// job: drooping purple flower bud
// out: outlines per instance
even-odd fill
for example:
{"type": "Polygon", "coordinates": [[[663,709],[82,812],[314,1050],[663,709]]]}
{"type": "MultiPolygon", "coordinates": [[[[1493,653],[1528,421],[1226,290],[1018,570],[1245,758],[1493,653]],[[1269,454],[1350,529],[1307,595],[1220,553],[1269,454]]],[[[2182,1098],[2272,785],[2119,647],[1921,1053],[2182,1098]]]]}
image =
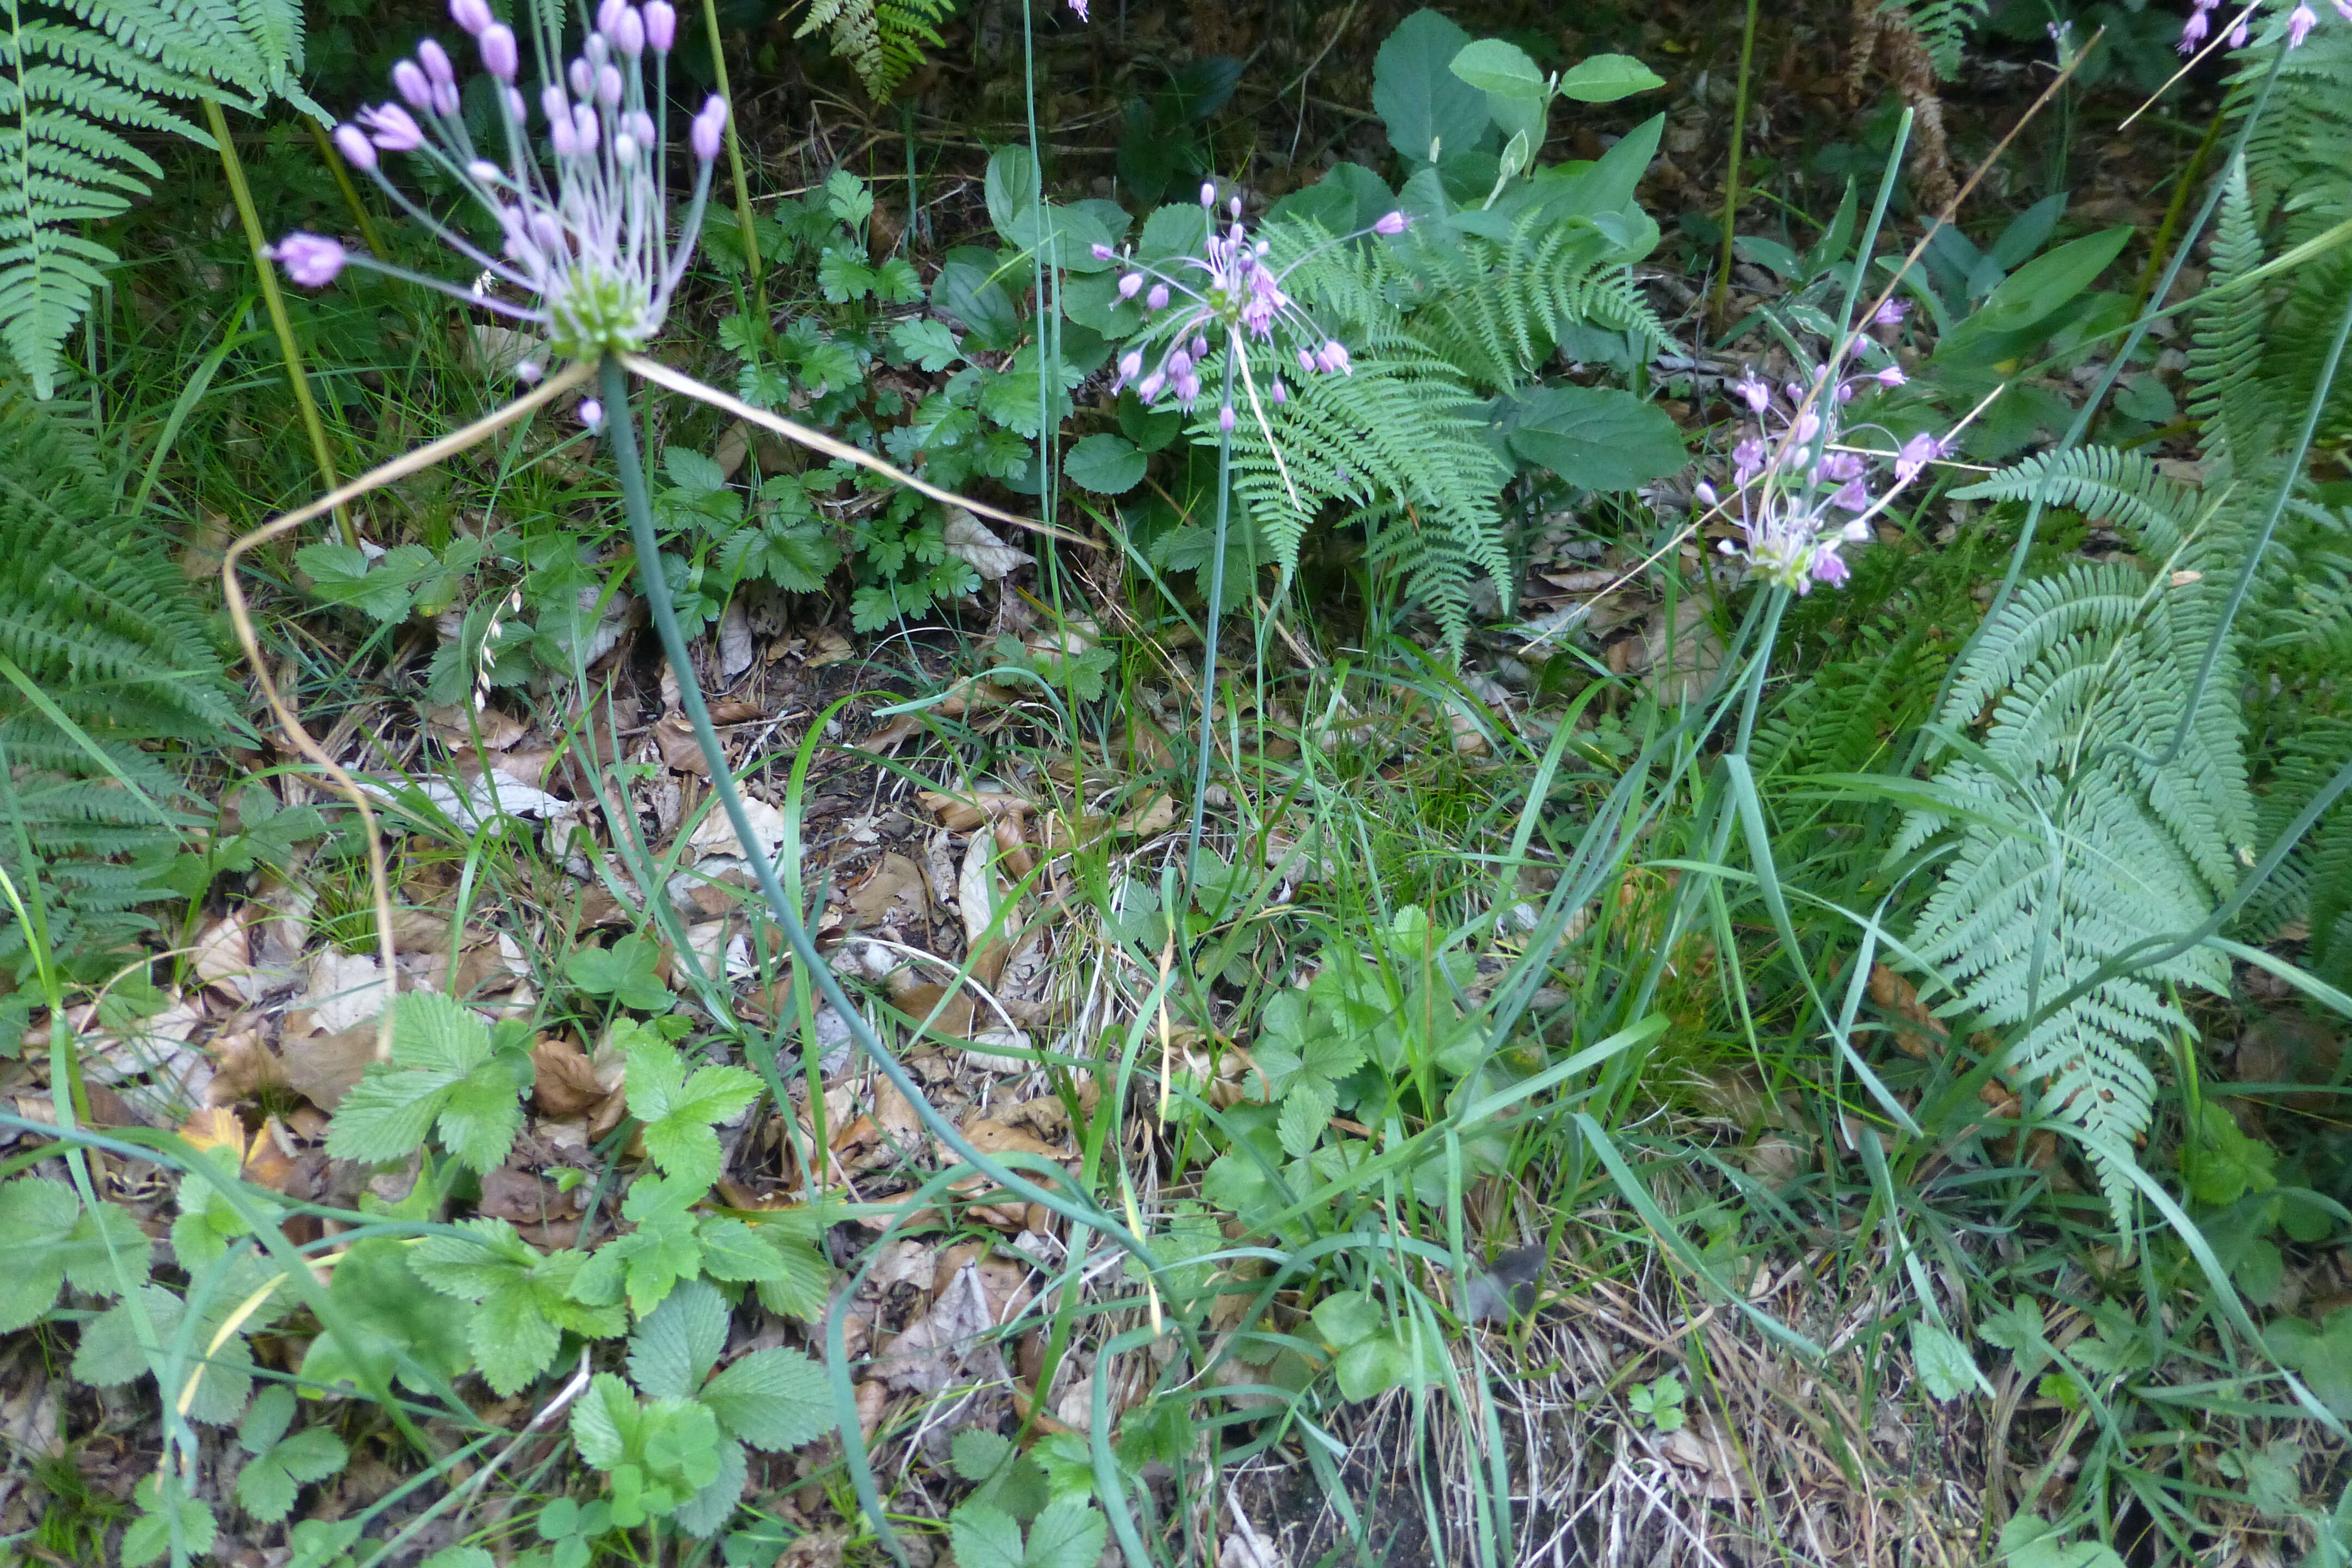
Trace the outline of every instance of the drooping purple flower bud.
{"type": "Polygon", "coordinates": [[[1117,285],[1118,293],[1122,300],[1132,300],[1141,289],[1146,279],[1141,273],[1128,273],[1120,278],[1117,285]]]}
{"type": "Polygon", "coordinates": [[[1821,465],[1820,471],[1822,478],[1833,483],[1850,480],[1860,477],[1864,471],[1864,465],[1859,457],[1850,452],[1836,452],[1828,455],[1821,465]]]}
{"type": "Polygon", "coordinates": [[[1156,371],[1146,376],[1137,386],[1138,395],[1144,404],[1149,405],[1155,401],[1160,393],[1165,386],[1167,377],[1164,369],[1156,371]]]}
{"type": "Polygon", "coordinates": [[[378,148],[389,152],[413,152],[423,144],[424,135],[413,117],[399,105],[388,103],[362,109],[358,118],[378,148]]]}
{"type": "Polygon", "coordinates": [[[2300,0],[2290,15],[2288,27],[2288,46],[2290,49],[2299,48],[2319,19],[2305,0],[2300,0]]]}
{"type": "Polygon", "coordinates": [[[1301,348],[1297,351],[1297,356],[1302,374],[1312,375],[1318,368],[1317,363],[1307,349],[1301,348]]]}
{"type": "Polygon", "coordinates": [[[1770,389],[1750,372],[1732,390],[1755,413],[1761,416],[1771,398],[1770,389]]]}
{"type": "Polygon", "coordinates": [[[1371,226],[1374,233],[1386,237],[1391,237],[1403,233],[1408,226],[1410,221],[1406,214],[1400,210],[1388,212],[1377,219],[1371,226]]]}
{"type": "Polygon", "coordinates": [[[1858,512],[1867,510],[1872,503],[1872,499],[1864,483],[1859,477],[1844,483],[1831,498],[1832,504],[1844,510],[1858,512]]]}
{"type": "Polygon", "coordinates": [[[1109,261],[1115,258],[1116,252],[1107,244],[1097,242],[1089,247],[1089,254],[1096,261],[1109,261]]]}
{"type": "Polygon", "coordinates": [[[543,375],[543,368],[537,361],[524,360],[515,365],[513,373],[517,379],[527,385],[535,384],[543,375]]]}
{"type": "Polygon", "coordinates": [[[1800,443],[1810,443],[1820,432],[1823,424],[1818,411],[1809,408],[1795,422],[1793,427],[1794,439],[1800,443]]]}
{"type": "Polygon", "coordinates": [[[611,35],[614,47],[623,57],[634,60],[641,57],[646,46],[646,29],[643,16],[633,7],[624,7],[615,28],[611,35]]]}
{"type": "Polygon", "coordinates": [[[362,171],[373,171],[378,165],[377,150],[357,125],[346,123],[338,126],[333,134],[334,143],[347,163],[362,171]]]}
{"type": "Polygon", "coordinates": [[[1712,509],[1719,504],[1719,497],[1714,487],[1708,481],[1701,480],[1694,488],[1694,500],[1702,507],[1712,509]]]}
{"type": "Polygon", "coordinates": [[[2335,7],[2347,22],[2352,22],[2352,0],[2333,0],[2335,7]]]}
{"type": "Polygon", "coordinates": [[[431,103],[431,83],[421,68],[413,60],[403,58],[393,66],[391,75],[394,87],[402,100],[412,109],[418,111],[427,111],[431,103]]]}
{"type": "Polygon", "coordinates": [[[428,37],[418,44],[417,56],[429,81],[437,86],[455,84],[455,75],[451,61],[444,49],[435,39],[428,37]]]}
{"type": "Polygon", "coordinates": [[[642,10],[647,45],[658,53],[667,53],[674,45],[677,25],[675,7],[666,0],[649,0],[642,10]]]}
{"type": "Polygon", "coordinates": [[[1926,432],[1921,432],[1906,441],[1899,451],[1895,469],[1898,482],[1907,482],[1931,462],[1943,456],[1943,448],[1936,437],[1926,432]]]}
{"type": "Polygon", "coordinates": [[[486,0],[450,0],[449,13],[453,20],[468,35],[478,38],[487,27],[492,25],[494,18],[486,0]]]}
{"type": "Polygon", "coordinates": [[[581,423],[592,431],[601,428],[604,419],[604,411],[601,402],[592,397],[582,401],[577,406],[576,412],[581,423]]]}
{"type": "Polygon", "coordinates": [[[311,289],[321,288],[332,282],[345,265],[347,256],[343,247],[334,239],[299,230],[285,238],[267,254],[283,268],[290,280],[299,286],[311,289]]]}
{"type": "Polygon", "coordinates": [[[1145,296],[1146,310],[1155,312],[1167,308],[1171,296],[1168,286],[1162,282],[1153,284],[1145,296]]]}
{"type": "Polygon", "coordinates": [[[1270,395],[1271,399],[1277,406],[1287,403],[1288,395],[1286,384],[1277,376],[1271,382],[1270,395]]]}
{"type": "Polygon", "coordinates": [[[1088,0],[1069,0],[1070,8],[1083,25],[1088,22],[1088,0]]]}
{"type": "Polygon", "coordinates": [[[479,34],[478,46],[485,68],[502,83],[512,83],[519,67],[519,53],[516,37],[509,26],[494,23],[479,34]]]}
{"type": "Polygon", "coordinates": [[[1890,298],[1881,303],[1874,314],[1873,321],[1875,325],[1889,327],[1899,325],[1907,314],[1909,307],[1907,301],[1890,298]]]}
{"type": "Polygon", "coordinates": [[[1221,408],[1218,421],[1221,431],[1230,434],[1236,426],[1237,422],[1235,412],[1232,405],[1228,404],[1221,408]]]}
{"type": "Polygon", "coordinates": [[[694,119],[690,132],[690,142],[695,155],[706,163],[717,156],[728,119],[729,107],[726,100],[713,94],[694,119]]]}
{"type": "Polygon", "coordinates": [[[1205,359],[1209,350],[1209,344],[1205,335],[1195,335],[1191,350],[1191,358],[1193,363],[1197,363],[1205,359]]]}
{"type": "Polygon", "coordinates": [[[1811,569],[1811,578],[1833,588],[1841,586],[1850,579],[1851,569],[1837,552],[1835,544],[1822,544],[1814,551],[1811,569]]]}
{"type": "Polygon", "coordinates": [[[1854,395],[1854,387],[1852,382],[1841,382],[1836,387],[1833,395],[1835,402],[1842,405],[1851,402],[1854,395]]]}
{"type": "Polygon", "coordinates": [[[2201,7],[2194,11],[2184,26],[2182,35],[2176,47],[2184,56],[2194,54],[2210,34],[2210,25],[2207,11],[2201,7]]]}
{"type": "Polygon", "coordinates": [[[1335,339],[1328,341],[1324,346],[1323,353],[1332,370],[1343,374],[1352,374],[1352,362],[1349,352],[1344,344],[1335,339]]]}
{"type": "Polygon", "coordinates": [[[1201,391],[1201,382],[1196,374],[1188,370],[1185,374],[1173,379],[1174,389],[1181,403],[1189,408],[1198,400],[1201,391]]]}
{"type": "Polygon", "coordinates": [[[1899,387],[1906,384],[1908,378],[1899,365],[1889,365],[1877,373],[1874,378],[1879,385],[1890,389],[1899,387]]]}
{"type": "Polygon", "coordinates": [[[2245,48],[2250,37],[2250,24],[2251,11],[2242,15],[2228,36],[2228,45],[2233,50],[2245,48]]]}
{"type": "Polygon", "coordinates": [[[593,96],[595,82],[593,67],[584,58],[575,58],[567,68],[567,79],[574,98],[587,100],[593,96]]]}
{"type": "Polygon", "coordinates": [[[1199,195],[1200,205],[1204,208],[1212,208],[1215,204],[1216,194],[1213,182],[1204,181],[1201,186],[1199,195]]]}

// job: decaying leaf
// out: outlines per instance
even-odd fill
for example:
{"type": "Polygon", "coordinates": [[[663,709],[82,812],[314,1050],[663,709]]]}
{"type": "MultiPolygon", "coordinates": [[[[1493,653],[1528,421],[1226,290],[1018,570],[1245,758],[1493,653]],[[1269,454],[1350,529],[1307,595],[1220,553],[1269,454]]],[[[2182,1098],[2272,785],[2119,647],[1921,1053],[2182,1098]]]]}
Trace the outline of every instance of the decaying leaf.
{"type": "Polygon", "coordinates": [[[944,527],[944,543],[949,552],[968,563],[984,582],[996,582],[1034,557],[1005,542],[964,508],[950,508],[944,527]]]}
{"type": "Polygon", "coordinates": [[[674,710],[664,714],[652,731],[655,746],[664,763],[672,770],[708,778],[711,771],[710,760],[706,757],[688,719],[682,712],[674,710]]]}

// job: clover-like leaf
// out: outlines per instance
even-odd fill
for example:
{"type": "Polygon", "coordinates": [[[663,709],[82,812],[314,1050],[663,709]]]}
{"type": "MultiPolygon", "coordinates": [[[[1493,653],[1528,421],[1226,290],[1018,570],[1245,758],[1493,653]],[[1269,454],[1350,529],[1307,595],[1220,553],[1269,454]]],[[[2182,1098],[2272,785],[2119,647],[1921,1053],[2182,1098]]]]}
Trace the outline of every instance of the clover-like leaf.
{"type": "Polygon", "coordinates": [[[714,1124],[741,1111],[759,1092],[758,1078],[740,1068],[715,1065],[702,1067],[688,1076],[681,1054],[666,1041],[647,1040],[626,1048],[626,1097],[629,1111],[642,1122],[646,1152],[668,1178],[687,1187],[706,1191],[720,1173],[721,1157],[714,1124]]]}
{"type": "Polygon", "coordinates": [[[152,1474],[142,1478],[133,1489],[133,1500],[142,1512],[126,1528],[119,1557],[123,1568],[142,1568],[163,1558],[173,1550],[175,1527],[179,1544],[189,1558],[209,1554],[216,1535],[216,1521],[209,1504],[186,1495],[177,1476],[167,1473],[161,1477],[152,1474]]]}
{"type": "Polygon", "coordinates": [[[342,1098],[331,1126],[327,1150],[336,1157],[373,1163],[404,1158],[417,1148],[436,1124],[448,1151],[465,1164],[485,1174],[502,1162],[523,1120],[513,1073],[493,1050],[488,1029],[477,1016],[449,996],[436,992],[414,992],[400,997],[394,1016],[394,1040],[391,1062],[371,1064],[362,1080],[342,1098]]]}
{"type": "Polygon", "coordinates": [[[671,992],[658,978],[659,952],[645,936],[632,933],[607,949],[583,947],[574,952],[566,963],[566,973],[575,985],[591,994],[611,996],[619,1005],[639,1011],[653,1012],[667,1010],[673,1000],[671,992]]]}
{"type": "Polygon", "coordinates": [[[257,1394],[238,1429],[238,1442],[249,1457],[237,1477],[234,1491],[239,1506],[253,1518],[270,1523],[283,1519],[292,1510],[301,1486],[341,1471],[349,1460],[348,1447],[331,1429],[310,1426],[287,1436],[295,1407],[295,1394],[285,1384],[273,1384],[257,1394]]]}

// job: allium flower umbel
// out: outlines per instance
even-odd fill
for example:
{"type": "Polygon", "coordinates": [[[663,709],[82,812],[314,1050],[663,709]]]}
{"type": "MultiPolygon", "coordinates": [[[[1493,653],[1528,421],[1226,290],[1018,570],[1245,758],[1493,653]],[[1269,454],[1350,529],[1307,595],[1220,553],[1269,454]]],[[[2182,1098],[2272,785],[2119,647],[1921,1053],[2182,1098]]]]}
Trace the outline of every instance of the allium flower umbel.
{"type": "MultiPolygon", "coordinates": [[[[1842,585],[1851,574],[1841,549],[1870,540],[1869,521],[1944,453],[1941,442],[1924,432],[1903,444],[1892,458],[1892,485],[1875,493],[1871,487],[1881,454],[1864,454],[1845,444],[1841,416],[1857,389],[1866,385],[1898,387],[1905,378],[1892,364],[1882,370],[1820,383],[1817,391],[1796,382],[1777,388],[1749,374],[1730,390],[1755,417],[1732,452],[1735,495],[1726,508],[1743,530],[1744,541],[1724,540],[1721,552],[1744,558],[1759,576],[1802,595],[1816,583],[1842,585]]],[[[1712,487],[1700,486],[1697,498],[1707,506],[1717,504],[1712,487]]]]}
{"type": "MultiPolygon", "coordinates": [[[[1118,358],[1116,388],[1131,384],[1147,405],[1169,392],[1189,410],[1202,396],[1201,367],[1213,348],[1226,349],[1241,365],[1249,342],[1271,345],[1279,331],[1292,347],[1301,374],[1352,373],[1347,346],[1325,333],[1287,292],[1283,284],[1296,268],[1321,251],[1370,234],[1391,236],[1402,233],[1409,221],[1402,212],[1389,213],[1366,228],[1328,242],[1277,270],[1268,263],[1269,242],[1251,237],[1241,219],[1243,203],[1237,195],[1227,203],[1228,227],[1217,226],[1215,187],[1204,182],[1199,197],[1209,216],[1209,231],[1201,255],[1174,258],[1163,266],[1143,263],[1103,245],[1094,247],[1097,260],[1122,259],[1129,268],[1117,285],[1122,299],[1141,298],[1149,321],[1141,340],[1118,358]],[[1146,372],[1147,360],[1155,352],[1158,363],[1146,372]]],[[[1236,422],[1229,394],[1220,405],[1220,426],[1230,432],[1236,422]]],[[[1273,403],[1287,401],[1287,387],[1277,375],[1267,391],[1273,403]]]]}
{"type": "MultiPolygon", "coordinates": [[[[671,0],[602,0],[580,55],[530,100],[516,84],[520,54],[515,32],[494,19],[486,0],[450,0],[450,16],[476,42],[482,68],[492,79],[500,146],[477,149],[462,119],[456,73],[446,52],[431,38],[393,68],[397,100],[367,108],[333,135],[346,161],[371,175],[394,201],[482,274],[534,298],[529,305],[387,265],[313,233],[289,235],[271,253],[296,284],[322,288],[349,262],[403,277],[545,330],[551,353],[571,359],[640,350],[656,331],[693,250],[728,113],[725,100],[712,96],[690,123],[689,144],[696,163],[691,201],[675,240],[670,237],[661,110],[666,101],[666,67],[678,23],[671,0]],[[439,167],[491,216],[503,237],[493,257],[406,198],[380,165],[383,153],[409,153],[439,167]]],[[[525,363],[517,374],[533,380],[544,367],[525,363]]],[[[540,59],[552,58],[553,43],[541,39],[540,59]]]]}

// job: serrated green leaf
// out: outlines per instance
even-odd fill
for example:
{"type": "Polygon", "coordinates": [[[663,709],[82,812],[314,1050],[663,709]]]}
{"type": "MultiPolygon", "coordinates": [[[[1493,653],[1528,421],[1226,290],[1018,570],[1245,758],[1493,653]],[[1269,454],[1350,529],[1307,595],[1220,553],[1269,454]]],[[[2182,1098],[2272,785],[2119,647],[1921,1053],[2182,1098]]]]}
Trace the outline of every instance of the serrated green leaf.
{"type": "Polygon", "coordinates": [[[641,1410],[626,1382],[614,1373],[602,1373],[595,1374],[588,1390],[574,1405],[570,1425],[579,1456],[595,1468],[609,1471],[622,1461],[626,1446],[637,1428],[641,1410]]]}
{"type": "Polygon", "coordinates": [[[759,1079],[740,1068],[713,1065],[701,1068],[688,1079],[682,1057],[667,1042],[647,1042],[626,1049],[626,1097],[630,1112],[641,1121],[646,1152],[670,1179],[706,1191],[720,1173],[721,1155],[713,1124],[740,1111],[759,1092],[759,1079]]]}
{"type": "Polygon", "coordinates": [[[301,1486],[340,1471],[348,1462],[348,1448],[331,1430],[314,1426],[285,1436],[295,1404],[292,1389],[278,1384],[261,1390],[239,1429],[238,1442],[251,1456],[238,1475],[234,1492],[239,1506],[252,1518],[271,1523],[282,1519],[292,1510],[301,1486]]]}
{"type": "Polygon", "coordinates": [[[782,1279],[788,1268],[774,1247],[743,1222],[725,1216],[709,1216],[699,1222],[698,1233],[701,1249],[701,1271],[711,1278],[733,1283],[782,1279]]]}
{"type": "Polygon", "coordinates": [[[804,1242],[769,1233],[777,1227],[765,1226],[755,1228],[776,1256],[782,1267],[775,1276],[756,1281],[757,1297],[768,1310],[812,1323],[824,1312],[835,1279],[834,1271],[815,1247],[804,1242]]]}
{"type": "Polygon", "coordinates": [[[110,1241],[134,1281],[143,1281],[152,1261],[152,1245],[128,1213],[103,1202],[95,1219],[83,1214],[78,1195],[63,1183],[25,1175],[0,1185],[0,1332],[29,1325],[50,1309],[68,1275],[78,1289],[106,1295],[120,1294],[119,1276],[107,1245],[110,1241]]]}
{"type": "Polygon", "coordinates": [[[800,1352],[777,1348],[754,1352],[727,1366],[700,1389],[699,1399],[731,1435],[752,1447],[767,1451],[782,1451],[812,1441],[834,1426],[831,1389],[823,1366],[800,1352]]]}
{"type": "Polygon", "coordinates": [[[586,946],[575,951],[566,963],[566,973],[572,983],[590,994],[611,996],[620,1006],[646,1012],[666,1011],[675,998],[657,975],[658,952],[643,935],[634,933],[619,940],[610,950],[586,946]]]}
{"type": "Polygon", "coordinates": [[[691,448],[669,445],[663,449],[663,466],[671,481],[680,489],[695,494],[709,494],[727,488],[727,474],[715,458],[691,448]]]}
{"type": "Polygon", "coordinates": [[[955,334],[944,322],[927,317],[914,317],[895,323],[890,333],[893,343],[917,367],[932,374],[945,370],[964,356],[955,334]]]}
{"type": "Polygon", "coordinates": [[[328,1151],[336,1157],[376,1163],[403,1158],[415,1150],[438,1119],[442,1136],[453,1155],[478,1172],[488,1173],[501,1162],[522,1121],[513,1074],[494,1054],[488,1027],[466,1006],[441,993],[419,991],[402,995],[394,1010],[394,1043],[390,1063],[373,1063],[338,1105],[329,1133],[328,1151]]]}
{"type": "Polygon", "coordinates": [[[701,1279],[677,1286],[645,1321],[631,1338],[628,1363],[632,1380],[642,1393],[653,1398],[685,1398],[694,1395],[724,1350],[729,1322],[728,1304],[715,1288],[701,1279]]]}
{"type": "Polygon", "coordinates": [[[1015,1450],[1012,1440],[996,1432],[976,1426],[963,1428],[955,1434],[950,1446],[951,1463],[962,1479],[975,1485],[986,1482],[1013,1458],[1015,1450]]]}
{"type": "Polygon", "coordinates": [[[1066,1497],[1048,1505],[1031,1527],[1023,1568],[1093,1568],[1103,1555],[1108,1522],[1089,1499],[1066,1497]]]}
{"type": "Polygon", "coordinates": [[[1911,1342],[1914,1363],[1928,1393],[1939,1403],[1948,1402],[1973,1391],[1990,1395],[1993,1391],[1962,1342],[1947,1330],[1922,1318],[1912,1324],[1911,1342]]]}
{"type": "Polygon", "coordinates": [[[329,1302],[337,1333],[323,1333],[313,1341],[301,1366],[301,1377],[315,1384],[364,1387],[373,1379],[386,1383],[395,1380],[418,1392],[433,1392],[474,1363],[468,1341],[475,1308],[427,1289],[410,1268],[409,1248],[394,1238],[376,1236],[352,1244],[337,1266],[329,1286],[329,1302]]]}
{"type": "Polygon", "coordinates": [[[1024,1553],[1019,1525],[1010,1515],[992,1506],[966,1504],[954,1510],[950,1518],[950,1532],[958,1568],[1024,1568],[1024,1553]]]}

